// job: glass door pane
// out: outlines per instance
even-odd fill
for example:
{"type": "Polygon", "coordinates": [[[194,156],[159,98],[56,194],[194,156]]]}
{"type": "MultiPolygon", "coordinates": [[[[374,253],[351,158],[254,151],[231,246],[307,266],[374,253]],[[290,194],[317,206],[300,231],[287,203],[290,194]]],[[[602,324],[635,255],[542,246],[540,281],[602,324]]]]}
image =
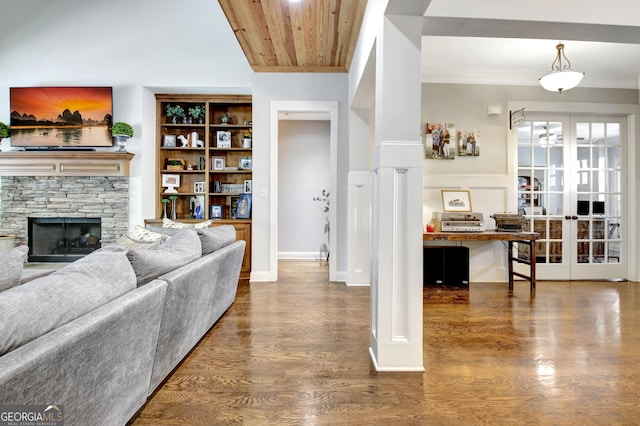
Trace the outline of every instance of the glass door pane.
{"type": "Polygon", "coordinates": [[[620,263],[621,185],[621,143],[619,123],[592,122],[576,122],[577,142],[575,172],[576,181],[577,241],[577,251],[575,255],[575,262],[581,264],[597,264],[620,263]]]}
{"type": "Polygon", "coordinates": [[[518,211],[524,216],[526,230],[536,232],[540,235],[536,245],[536,260],[538,264],[537,273],[539,278],[545,279],[545,270],[554,269],[553,277],[564,278],[564,274],[556,271],[563,264],[567,264],[565,243],[563,237],[565,233],[563,219],[566,189],[565,152],[565,124],[561,121],[533,120],[523,123],[518,129],[518,185],[517,189],[518,199],[518,211]]]}

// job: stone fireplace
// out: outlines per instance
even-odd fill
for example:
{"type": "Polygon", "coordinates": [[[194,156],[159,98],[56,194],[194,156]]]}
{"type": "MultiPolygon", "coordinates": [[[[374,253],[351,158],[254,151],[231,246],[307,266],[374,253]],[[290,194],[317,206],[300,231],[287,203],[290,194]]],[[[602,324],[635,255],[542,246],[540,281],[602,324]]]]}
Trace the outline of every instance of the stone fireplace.
{"type": "Polygon", "coordinates": [[[112,242],[128,231],[129,185],[127,177],[8,177],[1,177],[0,222],[0,234],[16,235],[18,244],[28,244],[29,227],[28,222],[29,218],[97,218],[101,220],[101,240],[103,244],[112,242]]]}
{"type": "MultiPolygon", "coordinates": [[[[80,222],[90,219],[99,219],[99,232],[91,231],[99,236],[102,245],[113,242],[128,231],[129,213],[129,172],[128,163],[134,155],[127,153],[120,155],[110,153],[36,154],[22,152],[20,153],[3,153],[0,157],[0,235],[16,235],[16,244],[29,244],[29,219],[76,219],[80,222]]],[[[74,239],[78,235],[70,237],[57,237],[74,239]]],[[[77,229],[78,233],[87,228],[77,229]]]]}

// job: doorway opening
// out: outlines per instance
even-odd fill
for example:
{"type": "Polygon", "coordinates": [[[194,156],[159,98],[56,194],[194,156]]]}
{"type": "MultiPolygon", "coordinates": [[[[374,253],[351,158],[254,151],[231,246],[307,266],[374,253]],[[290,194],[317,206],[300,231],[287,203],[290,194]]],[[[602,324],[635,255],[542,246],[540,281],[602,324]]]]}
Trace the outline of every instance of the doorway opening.
{"type": "Polygon", "coordinates": [[[269,237],[270,281],[277,281],[278,271],[279,231],[279,200],[280,196],[279,171],[279,146],[280,120],[284,118],[291,119],[296,115],[307,121],[329,121],[329,204],[331,208],[328,213],[328,248],[332,261],[329,262],[329,280],[337,282],[336,261],[340,255],[334,236],[336,228],[337,218],[336,212],[338,207],[336,200],[337,180],[337,132],[338,102],[332,101],[272,101],[270,116],[270,156],[271,160],[270,175],[270,228],[269,237]]]}
{"type": "Polygon", "coordinates": [[[304,114],[295,114],[293,120],[286,115],[280,120],[278,169],[279,175],[279,212],[278,259],[321,260],[328,260],[329,252],[330,172],[330,122],[325,120],[305,120],[304,114]]]}

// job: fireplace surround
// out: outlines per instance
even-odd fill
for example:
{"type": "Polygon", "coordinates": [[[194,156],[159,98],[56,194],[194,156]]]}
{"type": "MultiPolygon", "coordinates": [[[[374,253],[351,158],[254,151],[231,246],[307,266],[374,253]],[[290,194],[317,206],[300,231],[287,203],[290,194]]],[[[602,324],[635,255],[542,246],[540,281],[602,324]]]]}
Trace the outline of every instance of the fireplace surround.
{"type": "Polygon", "coordinates": [[[130,153],[100,152],[22,152],[3,152],[0,156],[0,235],[15,235],[17,244],[28,244],[28,218],[100,218],[100,238],[102,245],[113,242],[129,230],[129,164],[134,155],[130,153]]]}
{"type": "Polygon", "coordinates": [[[45,218],[29,217],[28,222],[28,241],[29,251],[28,262],[68,262],[76,260],[100,248],[101,244],[101,218],[45,218]]]}
{"type": "Polygon", "coordinates": [[[2,176],[0,180],[0,234],[15,235],[17,244],[28,244],[28,218],[96,218],[101,220],[100,233],[102,244],[113,242],[128,231],[129,203],[129,177],[82,177],[72,176],[50,177],[2,176]]]}

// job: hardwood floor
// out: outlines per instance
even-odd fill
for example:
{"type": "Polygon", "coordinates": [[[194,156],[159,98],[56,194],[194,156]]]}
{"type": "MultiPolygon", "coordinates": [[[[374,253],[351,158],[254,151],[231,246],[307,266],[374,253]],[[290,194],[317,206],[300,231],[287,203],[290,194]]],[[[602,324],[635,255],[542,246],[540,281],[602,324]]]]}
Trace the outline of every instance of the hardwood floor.
{"type": "Polygon", "coordinates": [[[424,373],[375,373],[369,357],[369,288],[327,282],[328,270],[326,263],[281,260],[278,283],[241,284],[235,303],[132,421],[134,425],[210,425],[225,424],[368,425],[494,425],[640,425],[640,284],[627,282],[538,282],[536,295],[532,299],[526,282],[517,282],[510,298],[506,284],[471,283],[470,290],[424,289],[424,373]]]}

